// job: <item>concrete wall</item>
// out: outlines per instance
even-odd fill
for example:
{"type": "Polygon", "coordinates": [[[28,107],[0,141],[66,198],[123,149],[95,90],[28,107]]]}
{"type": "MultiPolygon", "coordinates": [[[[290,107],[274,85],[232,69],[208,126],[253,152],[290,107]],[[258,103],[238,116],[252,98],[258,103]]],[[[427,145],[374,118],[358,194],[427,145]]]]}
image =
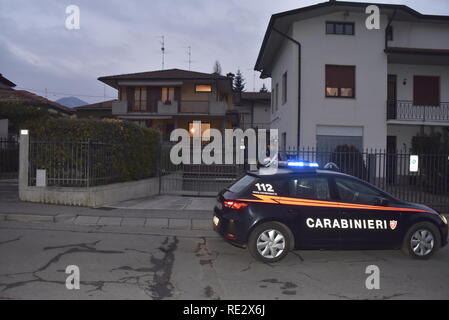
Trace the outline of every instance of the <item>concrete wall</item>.
{"type": "Polygon", "coordinates": [[[20,200],[25,201],[54,204],[80,206],[97,207],[122,201],[157,195],[159,191],[159,177],[135,181],[112,184],[87,188],[69,187],[46,187],[20,186],[20,200]]]}

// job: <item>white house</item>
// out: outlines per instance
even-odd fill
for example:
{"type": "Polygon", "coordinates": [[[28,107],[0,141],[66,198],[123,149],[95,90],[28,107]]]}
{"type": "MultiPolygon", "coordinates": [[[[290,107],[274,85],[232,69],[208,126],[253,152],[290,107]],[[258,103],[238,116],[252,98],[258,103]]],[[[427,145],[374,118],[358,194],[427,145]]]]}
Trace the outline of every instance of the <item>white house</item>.
{"type": "Polygon", "coordinates": [[[449,16],[424,15],[404,5],[376,4],[380,11],[380,29],[368,29],[366,25],[368,3],[331,1],[276,14],[271,17],[255,67],[261,74],[262,78],[270,77],[272,81],[271,128],[279,128],[280,146],[287,149],[301,147],[334,148],[338,145],[349,144],[361,149],[371,148],[410,149],[412,139],[417,133],[434,131],[449,132],[449,16]]]}

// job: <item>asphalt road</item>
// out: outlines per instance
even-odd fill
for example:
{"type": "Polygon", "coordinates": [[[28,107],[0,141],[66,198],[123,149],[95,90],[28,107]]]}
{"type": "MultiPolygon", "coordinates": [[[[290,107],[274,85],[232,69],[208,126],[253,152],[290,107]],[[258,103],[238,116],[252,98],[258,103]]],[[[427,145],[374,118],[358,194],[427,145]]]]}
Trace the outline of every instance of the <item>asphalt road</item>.
{"type": "Polygon", "coordinates": [[[231,246],[217,237],[199,237],[182,234],[164,235],[129,227],[110,228],[38,223],[0,222],[0,299],[239,299],[442,299],[449,299],[449,249],[445,248],[428,261],[411,260],[398,251],[296,251],[290,254],[281,262],[270,265],[254,261],[245,250],[231,246]],[[377,265],[380,269],[380,290],[369,290],[365,288],[366,268],[370,265],[377,265]],[[80,272],[80,290],[68,290],[65,285],[67,275],[65,271],[68,265],[78,265],[80,272]]]}

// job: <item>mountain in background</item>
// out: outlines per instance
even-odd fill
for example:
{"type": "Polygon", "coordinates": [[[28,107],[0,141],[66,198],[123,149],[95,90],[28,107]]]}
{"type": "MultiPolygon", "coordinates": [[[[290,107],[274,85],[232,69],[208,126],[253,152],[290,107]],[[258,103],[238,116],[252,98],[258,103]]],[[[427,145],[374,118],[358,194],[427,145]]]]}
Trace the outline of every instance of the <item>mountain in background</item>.
{"type": "Polygon", "coordinates": [[[69,107],[76,107],[88,104],[88,103],[76,97],[72,97],[67,97],[61,98],[55,101],[56,102],[64,106],[69,107]]]}

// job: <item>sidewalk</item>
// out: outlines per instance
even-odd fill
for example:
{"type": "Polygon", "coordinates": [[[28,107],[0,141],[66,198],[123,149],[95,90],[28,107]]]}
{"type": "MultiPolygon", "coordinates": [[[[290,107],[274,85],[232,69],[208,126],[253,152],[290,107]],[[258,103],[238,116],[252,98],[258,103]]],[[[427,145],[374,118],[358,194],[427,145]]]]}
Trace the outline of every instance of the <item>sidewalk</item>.
{"type": "Polygon", "coordinates": [[[212,212],[216,200],[212,198],[171,196],[158,196],[127,201],[99,208],[78,207],[25,202],[19,201],[17,194],[17,182],[12,180],[2,180],[0,184],[0,221],[43,222],[48,222],[90,226],[127,226],[149,228],[181,230],[212,230],[212,212]]]}

